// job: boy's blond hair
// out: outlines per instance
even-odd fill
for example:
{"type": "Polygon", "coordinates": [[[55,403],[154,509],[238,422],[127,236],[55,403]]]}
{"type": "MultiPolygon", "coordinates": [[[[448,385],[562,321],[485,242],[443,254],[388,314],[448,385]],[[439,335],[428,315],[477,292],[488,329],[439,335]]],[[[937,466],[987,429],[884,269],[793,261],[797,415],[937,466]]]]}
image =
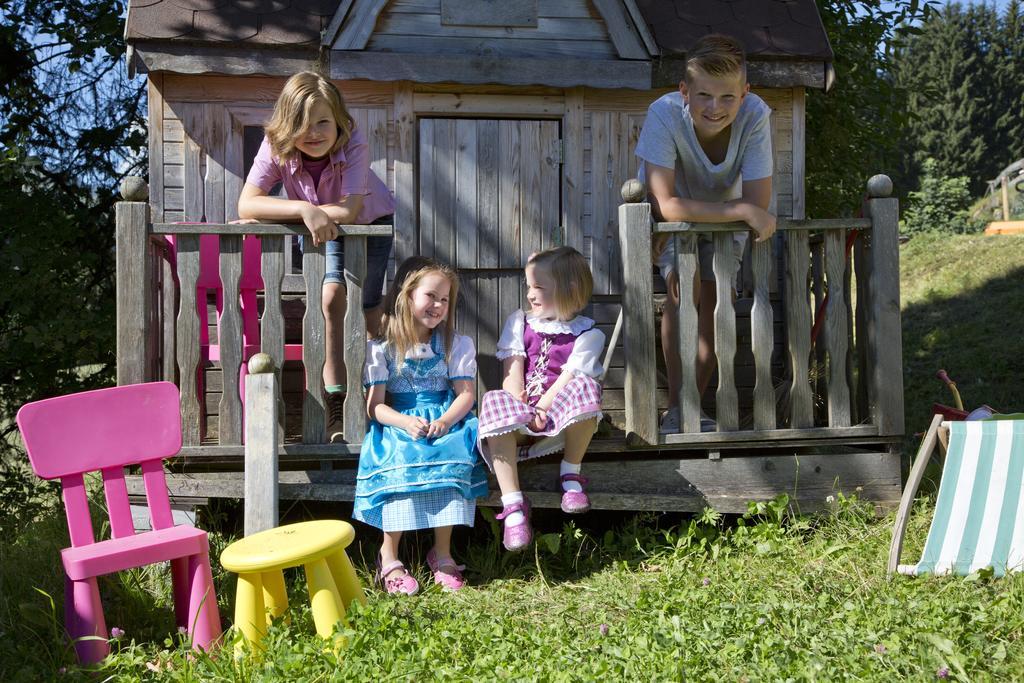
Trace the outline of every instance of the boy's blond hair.
{"type": "Polygon", "coordinates": [[[428,274],[440,274],[448,280],[450,285],[448,314],[444,322],[445,348],[445,356],[450,351],[454,338],[454,313],[456,308],[459,286],[459,279],[455,270],[448,266],[433,259],[421,256],[414,256],[407,259],[399,266],[394,280],[385,297],[381,325],[381,337],[392,349],[399,363],[404,359],[406,352],[416,344],[420,342],[417,336],[412,312],[411,301],[412,292],[428,274]]]}
{"type": "Polygon", "coordinates": [[[570,320],[580,313],[589,302],[593,291],[593,278],[589,267],[583,255],[572,247],[564,246],[532,254],[526,264],[542,268],[551,276],[554,283],[554,290],[552,296],[560,320],[570,320]]]}
{"type": "Polygon", "coordinates": [[[683,78],[688,83],[697,69],[710,76],[716,78],[725,78],[741,75],[746,82],[746,60],[745,51],[741,43],[736,39],[730,36],[722,34],[709,34],[697,40],[687,52],[683,78]]]}
{"type": "Polygon", "coordinates": [[[328,154],[332,154],[349,142],[354,126],[354,119],[347,110],[343,97],[337,87],[323,76],[309,71],[294,74],[285,84],[277,100],[271,118],[264,129],[272,149],[281,165],[298,154],[295,141],[310,125],[311,110],[317,102],[325,102],[331,110],[338,129],[338,139],[328,154]]]}

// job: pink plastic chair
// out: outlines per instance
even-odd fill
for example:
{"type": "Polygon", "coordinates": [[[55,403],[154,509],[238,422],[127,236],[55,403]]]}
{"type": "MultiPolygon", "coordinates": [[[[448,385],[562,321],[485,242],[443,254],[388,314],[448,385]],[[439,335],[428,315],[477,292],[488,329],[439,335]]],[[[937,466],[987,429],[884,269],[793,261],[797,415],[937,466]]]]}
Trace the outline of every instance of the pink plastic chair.
{"type": "Polygon", "coordinates": [[[187,628],[195,648],[209,649],[222,634],[210,565],[207,532],[188,526],[174,526],[163,468],[163,459],[177,455],[182,445],[179,391],[173,383],[161,382],[117,387],[52,398],[24,405],[17,414],[17,422],[35,474],[46,479],[60,478],[72,546],[61,551],[65,574],[65,625],[82,663],[96,663],[109,653],[108,637],[97,582],[98,576],[164,561],[171,563],[176,622],[187,628]],[[112,533],[110,540],[95,541],[83,473],[101,470],[112,533]],[[141,465],[153,531],[135,533],[126,486],[124,466],[141,465]]]}

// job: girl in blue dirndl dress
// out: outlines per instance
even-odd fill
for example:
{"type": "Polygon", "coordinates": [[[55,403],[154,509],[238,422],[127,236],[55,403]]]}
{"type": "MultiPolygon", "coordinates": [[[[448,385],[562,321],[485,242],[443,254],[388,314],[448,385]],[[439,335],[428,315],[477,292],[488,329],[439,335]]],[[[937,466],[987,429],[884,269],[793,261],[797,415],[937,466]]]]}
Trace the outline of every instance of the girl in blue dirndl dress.
{"type": "Polygon", "coordinates": [[[353,517],[384,531],[377,576],[388,593],[416,593],[419,585],[397,558],[398,545],[403,531],[430,528],[435,529],[435,544],[426,558],[437,583],[452,591],[464,586],[459,566],[451,559],[450,544],[453,525],[473,526],[476,498],[487,494],[486,472],[477,454],[477,418],[471,413],[477,361],[472,339],[454,332],[448,318],[448,311],[454,308],[458,282],[454,271],[435,262],[417,257],[409,268],[403,263],[386,303],[382,339],[369,342],[364,378],[368,396],[369,430],[361,446],[353,517]]]}

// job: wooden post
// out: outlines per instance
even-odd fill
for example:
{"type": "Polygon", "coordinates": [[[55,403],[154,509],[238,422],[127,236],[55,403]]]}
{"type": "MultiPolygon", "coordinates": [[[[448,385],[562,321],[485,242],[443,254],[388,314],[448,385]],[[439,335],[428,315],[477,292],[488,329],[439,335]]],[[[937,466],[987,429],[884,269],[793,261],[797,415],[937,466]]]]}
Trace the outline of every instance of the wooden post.
{"type": "Polygon", "coordinates": [[[629,179],[622,187],[622,198],[627,202],[619,207],[619,238],[623,264],[623,286],[624,336],[626,425],[627,439],[652,444],[658,443],[658,420],[656,398],[656,355],[653,304],[653,282],[651,252],[651,207],[644,201],[647,192],[641,182],[629,179]]]}
{"type": "Polygon", "coordinates": [[[735,380],[736,320],[734,301],[735,283],[734,276],[733,239],[731,233],[718,232],[713,235],[714,246],[713,269],[716,281],[715,285],[717,296],[714,318],[715,353],[717,358],[717,368],[719,381],[716,393],[716,420],[719,431],[737,431],[739,421],[738,398],[735,380]]]}
{"type": "Polygon", "coordinates": [[[142,178],[130,177],[121,182],[121,193],[125,200],[116,204],[115,214],[116,232],[116,342],[117,384],[121,385],[145,382],[153,361],[148,343],[150,312],[152,297],[152,283],[148,244],[148,188],[142,178]]]}
{"type": "Polygon", "coordinates": [[[1009,198],[1009,176],[1005,174],[1002,178],[1001,189],[1002,211],[1002,221],[1009,221],[1011,217],[1009,198]]]}
{"type": "Polygon", "coordinates": [[[248,362],[249,373],[245,378],[245,402],[244,491],[245,495],[244,512],[244,534],[248,536],[277,526],[279,522],[278,476],[278,390],[274,362],[268,354],[258,352],[248,362]]]}
{"type": "Polygon", "coordinates": [[[867,256],[870,265],[869,292],[869,350],[870,370],[869,389],[872,420],[877,427],[880,436],[900,435],[904,434],[904,422],[899,264],[898,219],[898,200],[889,196],[892,191],[892,181],[885,175],[875,175],[868,182],[868,212],[872,221],[871,246],[867,256]]]}

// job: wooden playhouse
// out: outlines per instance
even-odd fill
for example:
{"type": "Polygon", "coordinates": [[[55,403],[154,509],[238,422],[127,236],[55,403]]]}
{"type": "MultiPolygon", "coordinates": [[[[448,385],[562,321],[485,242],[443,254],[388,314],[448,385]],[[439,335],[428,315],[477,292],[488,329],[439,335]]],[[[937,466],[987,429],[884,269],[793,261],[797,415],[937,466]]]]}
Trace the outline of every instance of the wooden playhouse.
{"type": "MultiPolygon", "coordinates": [[[[370,143],[372,168],[396,193],[395,260],[420,252],[454,263],[464,279],[457,328],[475,338],[480,355],[480,389],[498,387],[501,368],[493,353],[504,318],[523,299],[522,264],[530,251],[554,244],[571,244],[589,258],[596,283],[592,314],[609,336],[622,309],[624,326],[605,381],[606,420],[587,460],[593,503],[600,508],[743,511],[747,501],[786,493],[805,510],[816,509],[836,490],[854,491],[885,506],[896,504],[901,490],[900,444],[903,428],[896,206],[883,179],[875,180],[866,219],[805,220],[805,91],[830,86],[832,53],[813,0],[266,0],[242,3],[207,0],[131,0],[126,26],[129,68],[147,77],[149,108],[149,197],[137,187],[118,207],[118,382],[127,383],[167,378],[181,385],[185,447],[169,483],[181,499],[243,496],[243,415],[237,368],[258,349],[274,357],[281,394],[280,497],[351,500],[358,446],[365,423],[361,398],[353,391],[346,404],[346,443],[324,444],[323,321],[319,306],[324,251],[292,245],[302,226],[234,226],[236,201],[283,80],[300,69],[319,69],[337,82],[370,143]],[[677,86],[684,47],[711,30],[741,37],[750,55],[749,80],[772,109],[778,237],[745,256],[735,305],[720,305],[715,317],[720,374],[703,398],[689,380],[683,388],[684,433],[659,436],[656,416],[667,400],[654,320],[662,301],[648,257],[653,232],[676,232],[682,269],[689,268],[695,231],[728,236],[713,225],[653,224],[642,192],[622,186],[636,173],[635,145],[649,102],[677,86]],[[243,235],[256,235],[262,246],[262,281],[243,271],[243,235]],[[700,400],[718,418],[720,431],[700,434],[689,417],[700,400]],[[201,235],[220,235],[219,253],[201,245],[201,235]],[[286,346],[300,349],[301,360],[284,360],[286,346]],[[199,343],[204,323],[212,344],[199,343]]],[[[543,462],[522,470],[523,482],[536,504],[558,506],[553,462],[543,462]]],[[[360,294],[364,237],[379,226],[346,228],[350,301],[360,294]]],[[[347,355],[350,386],[356,386],[363,355],[360,307],[349,305],[347,355]]],[[[679,339],[684,359],[693,358],[692,334],[679,339]]],[[[685,330],[693,310],[680,310],[685,330]]]]}

